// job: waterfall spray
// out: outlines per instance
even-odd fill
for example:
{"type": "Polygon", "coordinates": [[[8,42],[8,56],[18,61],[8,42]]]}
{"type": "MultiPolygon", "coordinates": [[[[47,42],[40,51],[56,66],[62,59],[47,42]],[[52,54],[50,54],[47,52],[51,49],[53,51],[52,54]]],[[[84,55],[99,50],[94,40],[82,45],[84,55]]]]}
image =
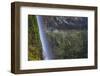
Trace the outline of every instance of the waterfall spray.
{"type": "Polygon", "coordinates": [[[47,60],[52,59],[53,55],[51,51],[51,49],[47,40],[46,35],[44,28],[44,26],[42,16],[36,16],[39,29],[40,38],[42,45],[43,52],[43,56],[44,60],[47,60]]]}

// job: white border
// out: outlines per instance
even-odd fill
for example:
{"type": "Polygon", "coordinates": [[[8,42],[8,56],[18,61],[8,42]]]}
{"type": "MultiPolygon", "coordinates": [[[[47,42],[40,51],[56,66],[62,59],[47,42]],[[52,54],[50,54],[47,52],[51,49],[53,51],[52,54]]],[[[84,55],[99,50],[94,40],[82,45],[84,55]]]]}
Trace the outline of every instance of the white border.
{"type": "Polygon", "coordinates": [[[94,11],[82,10],[63,9],[48,8],[36,7],[21,7],[20,10],[20,15],[21,19],[20,24],[20,48],[21,46],[20,51],[20,65],[21,63],[20,68],[21,70],[30,69],[36,69],[51,68],[67,67],[83,66],[94,65],[94,11]],[[28,14],[39,15],[52,15],[56,16],[54,15],[61,16],[73,16],[88,17],[88,59],[73,59],[57,60],[53,60],[37,61],[28,61],[28,14]]]}

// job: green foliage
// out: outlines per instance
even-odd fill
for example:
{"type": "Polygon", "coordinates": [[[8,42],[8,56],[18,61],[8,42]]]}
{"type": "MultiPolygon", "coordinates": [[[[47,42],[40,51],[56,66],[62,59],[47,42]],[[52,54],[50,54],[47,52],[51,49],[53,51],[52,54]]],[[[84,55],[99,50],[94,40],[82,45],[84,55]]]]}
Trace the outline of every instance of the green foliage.
{"type": "Polygon", "coordinates": [[[41,60],[41,55],[40,50],[42,49],[35,47],[29,46],[29,55],[28,53],[29,57],[29,60],[41,60]]]}
{"type": "Polygon", "coordinates": [[[49,44],[50,44],[55,55],[55,59],[70,59],[73,58],[71,59],[78,58],[87,58],[87,53],[88,55],[87,50],[87,31],[85,30],[80,31],[82,30],[66,30],[68,31],[64,31],[52,32],[46,32],[48,38],[49,44]]]}
{"type": "Polygon", "coordinates": [[[39,35],[39,31],[37,21],[36,16],[30,15],[28,17],[28,60],[41,60],[42,58],[42,50],[41,43],[39,35]]]}

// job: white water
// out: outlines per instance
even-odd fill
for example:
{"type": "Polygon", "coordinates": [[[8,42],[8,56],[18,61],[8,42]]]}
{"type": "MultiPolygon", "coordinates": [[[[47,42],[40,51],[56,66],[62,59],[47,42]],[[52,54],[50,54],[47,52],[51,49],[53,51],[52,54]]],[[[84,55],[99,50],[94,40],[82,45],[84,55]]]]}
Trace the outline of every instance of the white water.
{"type": "Polygon", "coordinates": [[[53,55],[51,51],[51,49],[47,40],[45,32],[44,27],[42,16],[36,16],[39,29],[40,38],[42,45],[43,52],[43,56],[44,60],[47,60],[52,59],[53,55]]]}

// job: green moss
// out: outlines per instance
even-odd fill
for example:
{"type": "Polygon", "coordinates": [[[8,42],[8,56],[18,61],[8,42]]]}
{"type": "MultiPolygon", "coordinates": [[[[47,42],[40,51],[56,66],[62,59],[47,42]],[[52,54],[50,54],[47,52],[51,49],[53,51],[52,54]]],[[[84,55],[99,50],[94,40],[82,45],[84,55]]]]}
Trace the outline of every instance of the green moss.
{"type": "Polygon", "coordinates": [[[29,60],[41,60],[41,54],[40,50],[42,49],[35,47],[29,46],[29,51],[28,56],[29,54],[29,60]]]}
{"type": "Polygon", "coordinates": [[[42,58],[42,48],[40,39],[38,26],[36,16],[32,15],[29,15],[28,18],[28,60],[41,60],[42,58]]]}

